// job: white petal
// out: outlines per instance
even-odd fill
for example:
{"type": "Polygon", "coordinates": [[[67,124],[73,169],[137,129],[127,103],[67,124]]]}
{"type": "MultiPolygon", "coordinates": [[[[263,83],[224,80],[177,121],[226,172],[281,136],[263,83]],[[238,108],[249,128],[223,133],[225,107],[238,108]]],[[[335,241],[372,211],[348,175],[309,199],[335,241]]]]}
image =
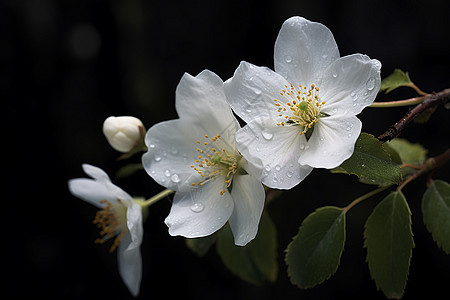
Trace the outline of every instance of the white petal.
{"type": "Polygon", "coordinates": [[[142,210],[141,206],[134,201],[130,200],[130,204],[127,209],[127,227],[129,232],[131,236],[131,241],[127,249],[127,251],[140,246],[142,242],[143,234],[143,229],[142,210]]]}
{"type": "Polygon", "coordinates": [[[212,127],[213,130],[219,131],[218,134],[229,127],[234,128],[237,123],[226,100],[223,88],[223,82],[217,75],[210,71],[205,70],[195,77],[185,73],[179,83],[176,90],[176,109],[181,119],[189,120],[194,123],[199,123],[205,127],[212,127]]]}
{"type": "Polygon", "coordinates": [[[298,163],[298,159],[304,150],[306,144],[306,140],[304,136],[299,134],[299,127],[295,126],[278,126],[271,120],[254,120],[236,133],[237,148],[248,161],[252,162],[258,159],[262,161],[264,167],[263,172],[262,183],[271,188],[284,189],[289,189],[293,187],[303,180],[313,169],[309,166],[302,166],[298,163]]]}
{"type": "Polygon", "coordinates": [[[118,265],[119,273],[122,279],[132,295],[136,297],[139,293],[142,274],[142,261],[140,247],[136,246],[129,247],[133,244],[132,237],[129,232],[126,232],[118,248],[118,265]]]}
{"type": "Polygon", "coordinates": [[[339,57],[339,52],[333,36],[330,30],[322,24],[310,21],[300,17],[292,17],[284,22],[277,38],[274,51],[274,59],[275,71],[285,77],[288,81],[296,86],[300,84],[304,85],[317,84],[316,80],[318,79],[328,65],[339,57]]]}
{"type": "Polygon", "coordinates": [[[317,168],[325,168],[330,169],[338,166],[353,154],[355,143],[361,131],[361,122],[356,116],[331,116],[329,117],[321,118],[315,125],[313,133],[308,142],[308,150],[303,153],[299,159],[299,163],[311,166],[317,168]]]}
{"type": "Polygon", "coordinates": [[[110,181],[110,179],[108,175],[101,169],[97,167],[93,166],[89,164],[82,164],[82,168],[85,173],[91,177],[97,180],[102,181],[110,181]]]}
{"type": "Polygon", "coordinates": [[[233,77],[225,82],[224,88],[227,99],[234,112],[247,123],[256,118],[269,117],[271,118],[277,116],[277,108],[274,103],[274,99],[279,98],[282,91],[288,83],[283,77],[268,68],[262,67],[258,67],[246,62],[241,62],[233,77]]]}
{"type": "Polygon", "coordinates": [[[164,222],[169,228],[169,233],[173,236],[179,235],[190,238],[202,237],[210,235],[222,227],[228,220],[233,210],[233,202],[231,196],[227,190],[223,195],[218,194],[224,187],[224,182],[219,178],[207,183],[200,188],[192,188],[190,192],[181,193],[177,192],[174,197],[174,201],[172,205],[170,213],[164,222]]]}
{"type": "Polygon", "coordinates": [[[249,242],[254,239],[258,231],[258,226],[264,206],[265,194],[264,188],[259,180],[253,176],[249,175],[243,175],[234,177],[231,195],[234,202],[234,209],[229,221],[230,226],[233,233],[236,245],[240,246],[244,246],[249,242]]]}
{"type": "Polygon", "coordinates": [[[186,190],[192,182],[198,181],[198,173],[189,166],[195,165],[195,160],[199,154],[196,149],[200,146],[195,142],[205,135],[210,133],[206,128],[200,128],[188,121],[177,119],[156,124],[148,130],[145,140],[148,150],[142,157],[142,162],[145,169],[150,176],[157,182],[163,186],[176,191],[186,190]]]}
{"type": "Polygon", "coordinates": [[[87,174],[95,178],[95,180],[86,178],[72,179],[68,181],[69,191],[75,196],[97,207],[102,207],[101,200],[107,200],[110,202],[115,201],[118,199],[131,199],[131,196],[120,188],[112,183],[106,173],[101,170],[101,169],[85,164],[83,168],[87,174]]]}
{"type": "Polygon", "coordinates": [[[325,72],[322,82],[318,83],[320,90],[320,99],[326,102],[322,109],[323,112],[329,114],[351,114],[355,115],[361,112],[367,106],[372,104],[379,90],[381,83],[380,73],[381,63],[377,60],[371,60],[368,56],[360,54],[353,54],[339,59],[329,66],[325,72]]]}

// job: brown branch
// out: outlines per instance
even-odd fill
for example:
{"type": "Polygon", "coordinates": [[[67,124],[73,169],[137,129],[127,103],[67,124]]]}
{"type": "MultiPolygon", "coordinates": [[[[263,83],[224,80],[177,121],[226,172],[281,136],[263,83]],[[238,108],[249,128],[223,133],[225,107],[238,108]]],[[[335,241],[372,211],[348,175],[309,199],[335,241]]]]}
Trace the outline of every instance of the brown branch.
{"type": "Polygon", "coordinates": [[[441,91],[442,92],[428,94],[423,102],[417,105],[412,109],[402,118],[395,124],[390,126],[387,131],[380,135],[378,138],[381,142],[384,142],[392,139],[400,135],[404,128],[415,118],[421,113],[428,109],[433,108],[450,100],[450,88],[446,89],[441,91]]]}

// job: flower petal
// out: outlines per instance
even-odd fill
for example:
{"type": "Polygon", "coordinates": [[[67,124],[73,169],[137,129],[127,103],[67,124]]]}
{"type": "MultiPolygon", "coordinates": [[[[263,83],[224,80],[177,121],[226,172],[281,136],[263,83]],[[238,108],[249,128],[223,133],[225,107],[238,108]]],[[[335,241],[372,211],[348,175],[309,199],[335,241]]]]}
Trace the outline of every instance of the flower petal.
{"type": "Polygon", "coordinates": [[[244,246],[249,242],[254,239],[258,231],[258,226],[264,206],[265,194],[264,188],[259,180],[253,176],[249,175],[243,175],[239,176],[236,176],[233,182],[231,195],[234,202],[234,209],[229,221],[230,226],[233,233],[236,245],[240,246],[244,246]]]}
{"type": "Polygon", "coordinates": [[[110,181],[110,179],[106,172],[99,168],[89,164],[82,164],[82,168],[85,173],[94,179],[101,181],[110,181]]]}
{"type": "Polygon", "coordinates": [[[150,176],[157,182],[163,186],[176,191],[187,191],[187,189],[193,181],[198,181],[195,176],[198,176],[197,172],[190,167],[195,161],[198,155],[196,150],[199,145],[195,142],[202,136],[209,133],[207,128],[200,128],[190,122],[178,119],[159,123],[150,128],[147,133],[145,140],[148,150],[142,157],[142,162],[145,169],[150,176]]]}
{"type": "Polygon", "coordinates": [[[83,168],[88,175],[92,176],[96,180],[85,178],[72,179],[68,181],[69,191],[75,196],[99,208],[103,206],[100,202],[101,200],[116,201],[118,198],[123,200],[132,198],[129,194],[111,182],[107,174],[102,170],[96,167],[90,165],[84,164],[83,168]]]}
{"type": "Polygon", "coordinates": [[[230,127],[233,128],[238,124],[234,117],[230,108],[226,100],[223,88],[223,81],[214,73],[205,69],[195,77],[185,73],[178,84],[176,91],[176,110],[181,119],[188,120],[193,123],[198,123],[202,124],[206,127],[213,127],[212,130],[219,131],[215,134],[221,133],[225,129],[230,127]]]}
{"type": "Polygon", "coordinates": [[[331,32],[327,27],[319,23],[313,22],[300,17],[292,17],[284,22],[281,28],[275,43],[274,58],[275,71],[285,77],[288,81],[296,86],[300,84],[308,86],[312,84],[318,84],[315,82],[323,72],[325,68],[340,56],[337,45],[331,32]]]}
{"type": "Polygon", "coordinates": [[[200,188],[196,188],[192,187],[191,191],[182,193],[178,192],[175,194],[173,203],[169,215],[164,221],[169,228],[169,233],[173,236],[179,235],[190,238],[194,238],[207,236],[215,232],[223,226],[228,220],[233,210],[233,202],[231,196],[227,190],[223,195],[219,194],[224,186],[224,182],[219,179],[217,180],[211,180],[200,188]]]}
{"type": "Polygon", "coordinates": [[[328,116],[320,119],[315,125],[313,133],[307,144],[308,148],[300,157],[298,162],[303,165],[308,165],[317,168],[325,168],[330,169],[338,166],[353,154],[355,143],[361,131],[361,122],[356,116],[328,116]]]}
{"type": "Polygon", "coordinates": [[[127,251],[141,246],[143,235],[143,227],[142,210],[141,206],[134,201],[130,200],[130,204],[127,209],[127,228],[130,233],[131,237],[131,241],[128,246],[127,251]]]}
{"type": "Polygon", "coordinates": [[[233,77],[226,81],[224,85],[224,90],[228,101],[234,112],[247,123],[251,122],[253,119],[266,117],[273,118],[277,115],[277,108],[274,104],[274,99],[279,98],[281,92],[289,83],[281,76],[268,68],[262,67],[258,67],[246,62],[241,62],[239,66],[236,70],[233,77]]]}
{"type": "Polygon", "coordinates": [[[360,54],[352,54],[338,59],[327,68],[321,82],[318,84],[320,88],[320,99],[326,102],[321,111],[328,114],[351,114],[355,115],[360,113],[365,107],[372,104],[379,90],[381,83],[380,70],[381,64],[378,60],[370,59],[368,56],[360,54]]]}
{"type": "Polygon", "coordinates": [[[277,126],[272,120],[264,119],[256,119],[237,132],[236,137],[237,147],[242,154],[248,161],[252,162],[256,159],[261,160],[264,166],[263,172],[262,183],[271,188],[285,189],[289,189],[293,187],[303,180],[313,169],[309,166],[302,166],[298,164],[298,159],[306,145],[306,140],[304,135],[300,135],[298,126],[277,126]]]}
{"type": "Polygon", "coordinates": [[[139,293],[142,274],[142,261],[140,247],[136,246],[129,247],[134,243],[131,233],[127,231],[124,236],[118,248],[118,265],[119,273],[122,279],[132,295],[136,297],[139,293]]]}

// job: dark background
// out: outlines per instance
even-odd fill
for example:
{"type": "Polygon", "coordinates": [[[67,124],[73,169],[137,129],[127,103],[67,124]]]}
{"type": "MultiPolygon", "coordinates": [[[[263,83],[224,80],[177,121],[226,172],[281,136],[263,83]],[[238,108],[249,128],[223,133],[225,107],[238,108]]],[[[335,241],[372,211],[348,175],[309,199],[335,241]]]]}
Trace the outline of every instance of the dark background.
{"type": "MultiPolygon", "coordinates": [[[[408,1],[381,0],[309,1],[169,1],[117,0],[113,1],[51,0],[2,0],[0,5],[0,89],[2,120],[3,175],[3,188],[8,191],[2,201],[2,298],[40,297],[47,299],[131,299],[118,274],[115,254],[107,254],[108,247],[93,244],[98,232],[91,223],[96,209],[70,195],[67,189],[67,179],[84,176],[80,164],[90,163],[102,168],[112,175],[125,163],[114,161],[118,154],[109,147],[101,132],[102,120],[111,115],[132,115],[140,118],[148,128],[159,121],[176,118],[174,103],[175,88],[184,71],[194,75],[206,68],[215,72],[225,80],[231,76],[241,60],[273,68],[273,45],[283,20],[296,14],[324,24],[333,31],[342,56],[359,52],[382,61],[382,76],[386,76],[398,67],[410,72],[411,78],[425,91],[439,91],[450,86],[450,39],[449,2],[444,0],[408,1]]],[[[142,245],[144,269],[140,298],[231,299],[384,299],[371,279],[365,260],[362,235],[365,220],[382,196],[371,199],[352,209],[347,218],[347,239],[339,270],[330,280],[311,290],[300,290],[290,284],[283,261],[284,250],[304,218],[316,208],[326,205],[344,206],[372,188],[356,183],[355,178],[344,175],[331,175],[325,170],[315,170],[305,181],[270,205],[268,209],[278,229],[279,249],[279,280],[257,288],[239,280],[224,267],[214,250],[200,259],[186,248],[183,239],[170,237],[163,222],[170,209],[170,198],[151,207],[142,245]]],[[[450,257],[435,245],[423,224],[420,203],[427,178],[421,178],[403,190],[411,207],[416,247],[413,251],[409,280],[404,299],[410,299],[422,293],[434,299],[447,298],[450,279],[450,257]]],[[[432,157],[449,147],[449,113],[441,106],[427,125],[410,125],[402,136],[427,146],[432,157]]],[[[367,109],[359,116],[363,121],[363,131],[378,135],[405,114],[406,108],[391,109],[367,109]]],[[[149,197],[163,190],[143,172],[123,180],[112,180],[133,195],[149,197]]],[[[402,89],[380,99],[400,99],[415,96],[411,90],[402,89]]],[[[434,176],[449,181],[449,165],[434,176]]]]}

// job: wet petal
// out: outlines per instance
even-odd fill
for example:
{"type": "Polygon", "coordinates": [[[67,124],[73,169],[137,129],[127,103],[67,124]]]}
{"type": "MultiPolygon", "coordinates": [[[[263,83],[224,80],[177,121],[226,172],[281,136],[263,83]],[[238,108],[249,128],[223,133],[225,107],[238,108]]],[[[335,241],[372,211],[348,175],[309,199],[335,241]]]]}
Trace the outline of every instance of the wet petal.
{"type": "Polygon", "coordinates": [[[308,165],[317,168],[325,168],[330,169],[338,166],[352,155],[356,141],[361,131],[361,122],[357,117],[353,116],[344,117],[342,116],[331,116],[329,117],[321,118],[314,128],[314,132],[308,142],[308,150],[301,155],[298,161],[301,164],[308,165]]]}
{"type": "Polygon", "coordinates": [[[236,176],[236,177],[233,181],[233,185],[231,195],[234,201],[234,209],[229,221],[230,226],[233,233],[236,245],[240,246],[244,246],[249,242],[254,239],[258,231],[258,226],[264,206],[265,194],[264,188],[259,180],[253,176],[249,175],[236,176]]]}
{"type": "Polygon", "coordinates": [[[192,187],[189,192],[177,192],[174,197],[174,201],[169,214],[165,221],[166,224],[169,228],[169,232],[172,236],[176,236],[180,235],[189,238],[194,238],[207,236],[215,232],[223,226],[228,220],[233,210],[233,201],[228,191],[221,195],[219,194],[224,188],[224,182],[219,178],[216,180],[212,180],[200,187],[192,187]]]}
{"type": "Polygon", "coordinates": [[[318,79],[330,63],[339,58],[339,53],[337,45],[331,32],[327,27],[320,23],[312,22],[301,17],[292,17],[283,23],[275,44],[274,57],[275,71],[285,77],[288,81],[296,86],[300,84],[308,86],[312,84],[317,84],[316,80],[318,79]]]}

